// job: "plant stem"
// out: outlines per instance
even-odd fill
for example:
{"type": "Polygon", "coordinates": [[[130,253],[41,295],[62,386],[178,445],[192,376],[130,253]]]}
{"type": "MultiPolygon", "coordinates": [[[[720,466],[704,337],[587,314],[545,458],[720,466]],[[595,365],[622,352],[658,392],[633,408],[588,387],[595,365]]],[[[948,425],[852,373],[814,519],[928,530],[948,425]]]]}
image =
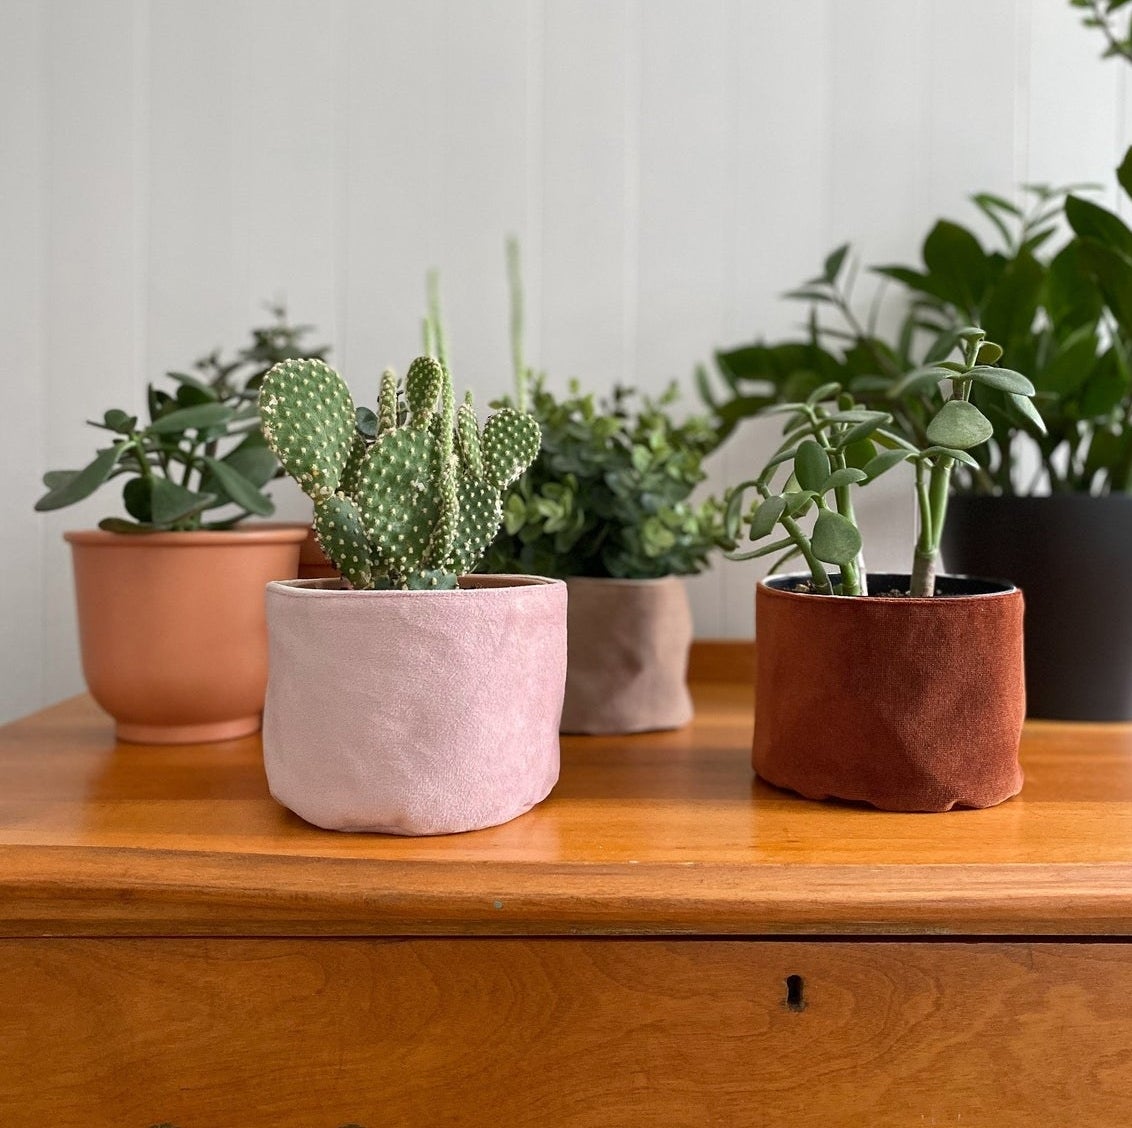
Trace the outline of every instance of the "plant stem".
{"type": "Polygon", "coordinates": [[[813,554],[809,540],[793,518],[783,515],[780,519],[780,523],[798,548],[805,560],[810,570],[815,587],[822,589],[828,594],[833,595],[832,584],[822,563],[813,554]]]}
{"type": "Polygon", "coordinates": [[[431,325],[431,332],[436,348],[436,357],[444,367],[448,368],[446,343],[441,312],[439,285],[439,277],[437,271],[429,271],[427,278],[428,308],[428,319],[431,325]]]}
{"type": "MultiPolygon", "coordinates": [[[[839,513],[856,526],[857,524],[851,494],[851,485],[836,488],[835,493],[836,507],[839,513]]],[[[847,591],[846,594],[868,595],[868,580],[862,546],[852,567],[855,574],[855,591],[847,591]]]]}
{"type": "Polygon", "coordinates": [[[919,527],[910,586],[910,595],[917,597],[934,597],[936,567],[949,496],[950,481],[954,460],[948,457],[942,457],[937,460],[923,459],[916,464],[916,482],[919,513],[919,527]]]}
{"type": "Polygon", "coordinates": [[[507,240],[507,260],[510,297],[510,322],[513,366],[516,394],[516,407],[521,412],[526,412],[528,408],[528,393],[529,371],[525,365],[523,354],[523,295],[521,279],[519,245],[516,238],[512,237],[507,240]]]}

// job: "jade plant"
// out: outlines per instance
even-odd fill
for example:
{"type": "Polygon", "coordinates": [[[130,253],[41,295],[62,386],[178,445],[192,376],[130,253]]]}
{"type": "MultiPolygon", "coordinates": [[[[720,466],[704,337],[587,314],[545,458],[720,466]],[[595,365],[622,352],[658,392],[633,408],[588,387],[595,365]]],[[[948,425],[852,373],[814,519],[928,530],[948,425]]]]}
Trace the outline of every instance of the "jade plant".
{"type": "Polygon", "coordinates": [[[697,573],[704,568],[711,553],[726,543],[718,500],[690,501],[690,494],[704,479],[703,460],[718,444],[718,435],[705,418],[693,417],[677,423],[668,412],[677,396],[674,384],[660,398],[638,397],[633,390],[618,386],[603,404],[573,380],[565,397],[556,396],[524,362],[522,336],[522,298],[517,247],[513,240],[508,249],[515,398],[499,403],[530,410],[542,430],[541,450],[530,469],[510,488],[504,501],[503,528],[485,558],[484,571],[530,573],[564,578],[578,576],[648,579],[697,573]]]}
{"type": "Polygon", "coordinates": [[[470,395],[456,408],[450,374],[443,360],[424,354],[410,364],[402,387],[392,369],[382,375],[376,411],[356,408],[342,377],[319,359],[288,360],[272,368],[263,381],[258,400],[265,438],[285,469],[314,502],[314,528],[323,551],[355,589],[452,589],[459,575],[473,570],[502,522],[502,493],[529,466],[539,448],[539,427],[532,417],[505,407],[489,418],[481,431],[470,395]]]}
{"type": "Polygon", "coordinates": [[[1035,388],[1023,374],[996,366],[1003,350],[978,328],[970,327],[959,330],[962,359],[944,359],[908,373],[888,391],[894,399],[914,393],[935,398],[935,407],[921,438],[902,433],[892,413],[861,405],[835,381],[816,388],[802,401],[769,406],[761,413],[786,415],[785,438],[757,478],[742,483],[730,492],[726,516],[727,532],[735,544],[743,530],[752,543],[764,540],[780,528],[783,536],[753,550],[733,548],[728,557],[739,560],[783,553],[773,570],[799,554],[809,567],[811,589],[822,594],[856,596],[868,594],[862,539],[854,510],[854,490],[872,482],[902,462],[914,465],[917,508],[917,533],[908,595],[922,597],[934,596],[936,569],[946,514],[951,475],[956,465],[978,466],[970,451],[990,439],[994,425],[972,400],[973,389],[985,389],[1006,402],[1040,430],[1041,418],[1031,401],[1035,388]],[[840,569],[836,583],[825,565],[840,569]],[[748,507],[746,501],[751,489],[757,495],[748,507]]]}
{"type": "Polygon", "coordinates": [[[275,323],[252,331],[252,342],[230,358],[217,350],[195,363],[195,373],[168,372],[174,387],[169,391],[147,385],[148,423],[123,409],[111,409],[91,425],[110,434],[109,442],[83,470],[50,471],[43,477],[47,491],[35,504],[38,511],[56,510],[83,500],[108,481],[125,478],[122,499],[128,518],[108,517],[98,523],[103,530],[122,533],[229,529],[249,515],[268,516],[275,507],[263,488],[279,473],[279,465],[261,435],[256,403],[260,383],[268,369],[285,358],[303,355],[320,357],[328,350],[303,343],[310,326],[290,326],[283,307],[273,307],[275,323]]]}

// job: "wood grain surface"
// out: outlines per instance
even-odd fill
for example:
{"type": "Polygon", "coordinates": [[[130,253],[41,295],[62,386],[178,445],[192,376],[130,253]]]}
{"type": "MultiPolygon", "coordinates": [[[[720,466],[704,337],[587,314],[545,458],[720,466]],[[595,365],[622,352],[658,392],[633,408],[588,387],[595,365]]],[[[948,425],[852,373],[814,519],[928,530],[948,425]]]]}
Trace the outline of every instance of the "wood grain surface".
{"type": "Polygon", "coordinates": [[[1060,1128],[1132,1124],[1132,953],[1125,945],[562,940],[436,940],[402,941],[107,940],[0,941],[0,1101],[0,1122],[7,1128],[146,1128],[162,1123],[184,1128],[422,1128],[449,1125],[471,1128],[702,1128],[956,1125],[962,1128],[1060,1128]],[[790,976],[801,978],[795,1009],[786,1004],[790,976]]]}
{"type": "Polygon", "coordinates": [[[995,809],[905,816],[847,805],[809,802],[754,780],[749,765],[754,700],[749,683],[704,680],[693,684],[698,716],[684,731],[621,737],[564,738],[561,781],[549,800],[511,824],[475,833],[426,839],[338,834],[310,827],[275,803],[267,792],[258,737],[216,745],[161,748],[114,743],[110,721],[85,697],[72,700],[0,729],[0,935],[660,935],[969,934],[1132,935],[1132,725],[1028,724],[1021,753],[1028,778],[1021,796],[995,809]]]}

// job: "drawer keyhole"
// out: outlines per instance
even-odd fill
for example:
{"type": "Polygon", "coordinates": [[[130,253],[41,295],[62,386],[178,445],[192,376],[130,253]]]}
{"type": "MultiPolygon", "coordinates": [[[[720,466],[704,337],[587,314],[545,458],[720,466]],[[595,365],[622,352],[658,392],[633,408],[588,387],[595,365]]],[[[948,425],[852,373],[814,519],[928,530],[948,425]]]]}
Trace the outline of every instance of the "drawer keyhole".
{"type": "Polygon", "coordinates": [[[785,1003],[786,1008],[793,1011],[799,1012],[805,1009],[804,988],[804,982],[802,976],[794,974],[787,977],[785,981],[787,993],[785,1003]]]}

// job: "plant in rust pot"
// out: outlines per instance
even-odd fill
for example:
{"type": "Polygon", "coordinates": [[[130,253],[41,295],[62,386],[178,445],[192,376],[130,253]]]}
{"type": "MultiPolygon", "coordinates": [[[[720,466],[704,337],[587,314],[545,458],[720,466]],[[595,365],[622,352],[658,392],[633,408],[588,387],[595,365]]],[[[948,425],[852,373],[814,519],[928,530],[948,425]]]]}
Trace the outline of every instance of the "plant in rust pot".
{"type": "Polygon", "coordinates": [[[1023,375],[997,366],[1002,350],[975,327],[961,330],[962,360],[946,360],[909,373],[891,391],[897,397],[914,388],[935,397],[935,408],[920,444],[899,431],[890,413],[861,407],[835,383],[818,388],[805,400],[767,409],[787,416],[784,441],[758,477],[737,487],[729,496],[727,522],[730,535],[770,543],[729,553],[736,560],[782,552],[784,560],[800,554],[809,568],[808,575],[771,577],[758,585],[754,769],[765,780],[810,798],[854,800],[892,811],[935,811],[994,805],[1018,793],[1023,781],[1017,755],[1025,709],[1021,591],[998,581],[935,575],[953,467],[976,464],[969,451],[989,439],[993,425],[970,399],[974,387],[1009,398],[1015,409],[1037,418],[1030,401],[1034,388],[1023,375]],[[914,466],[919,528],[910,575],[868,575],[853,506],[853,493],[903,462],[914,466]]]}
{"type": "Polygon", "coordinates": [[[314,502],[317,539],[343,578],[271,583],[266,593],[271,663],[262,741],[269,784],[274,798],[307,821],[328,829],[419,835],[473,830],[513,819],[546,797],[558,778],[558,729],[565,680],[567,592],[561,581],[528,576],[469,575],[500,525],[502,491],[526,468],[539,448],[538,425],[530,415],[503,408],[481,430],[470,399],[455,408],[450,374],[442,360],[427,354],[412,361],[401,389],[391,370],[383,374],[371,440],[359,432],[352,396],[339,375],[321,361],[287,361],[269,372],[261,390],[260,408],[268,443],[314,502]]]}
{"type": "Polygon", "coordinates": [[[147,422],[121,409],[110,409],[94,426],[109,434],[109,442],[84,469],[47,472],[36,510],[49,511],[80,502],[108,482],[123,480],[122,500],[127,517],[106,517],[97,529],[66,532],[72,550],[83,673],[93,698],[115,719],[118,739],[146,743],[193,743],[237,738],[259,729],[267,676],[267,645],[262,591],[269,580],[295,576],[304,527],[241,522],[249,516],[268,517],[275,507],[264,489],[277,472],[278,462],[263,441],[256,408],[259,383],[268,367],[301,348],[308,327],[288,325],[283,309],[275,309],[276,323],[253,331],[251,343],[229,359],[215,352],[196,363],[196,373],[169,372],[172,391],[147,386],[147,422]]]}
{"type": "Polygon", "coordinates": [[[689,496],[704,478],[703,460],[718,443],[715,431],[700,417],[674,422],[669,413],[676,389],[654,401],[618,387],[604,406],[573,384],[567,397],[555,397],[542,377],[532,376],[523,359],[517,250],[510,244],[513,351],[517,406],[530,410],[542,429],[542,447],[531,468],[511,487],[504,501],[503,528],[485,556],[484,571],[540,573],[565,579],[569,589],[569,662],[561,731],[569,733],[624,733],[679,728],[692,718],[692,703],[685,679],[694,626],[683,577],[703,570],[711,553],[724,544],[721,506],[712,499],[693,504],[689,496]]]}

